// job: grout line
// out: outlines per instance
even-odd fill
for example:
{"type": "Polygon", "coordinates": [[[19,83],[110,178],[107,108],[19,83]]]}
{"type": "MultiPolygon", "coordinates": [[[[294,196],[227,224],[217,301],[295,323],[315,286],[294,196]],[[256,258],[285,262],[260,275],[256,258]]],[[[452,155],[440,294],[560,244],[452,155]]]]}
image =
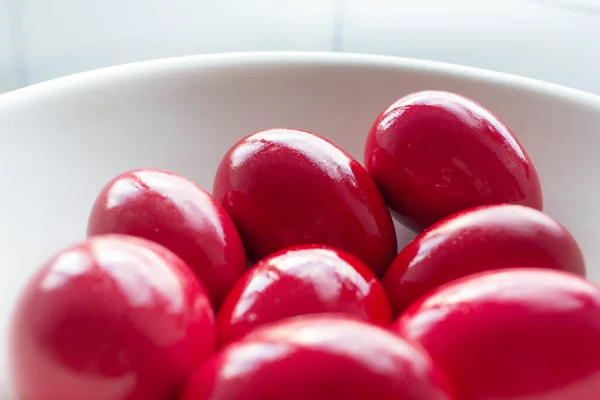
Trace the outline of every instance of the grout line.
{"type": "Polygon", "coordinates": [[[23,20],[21,0],[7,0],[8,4],[9,24],[9,32],[10,50],[13,62],[13,71],[17,84],[17,88],[27,86],[29,83],[28,75],[26,69],[25,55],[26,50],[23,44],[23,20]]]}
{"type": "Polygon", "coordinates": [[[343,52],[343,41],[344,21],[346,1],[344,0],[334,0],[333,33],[333,41],[332,45],[333,49],[333,52],[343,52]]]}

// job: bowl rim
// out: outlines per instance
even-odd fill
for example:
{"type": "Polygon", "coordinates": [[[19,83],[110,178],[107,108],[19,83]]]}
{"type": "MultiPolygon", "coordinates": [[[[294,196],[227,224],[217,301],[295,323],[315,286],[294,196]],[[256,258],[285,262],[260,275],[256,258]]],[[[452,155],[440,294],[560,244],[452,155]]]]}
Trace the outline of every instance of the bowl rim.
{"type": "Polygon", "coordinates": [[[65,76],[26,86],[0,95],[0,107],[16,102],[24,101],[41,96],[53,95],[67,91],[79,90],[83,87],[109,83],[116,80],[127,79],[142,79],[144,75],[159,73],[196,70],[208,67],[255,67],[259,66],[282,67],[302,66],[309,67],[369,68],[387,70],[404,70],[418,72],[423,71],[434,74],[441,75],[520,90],[535,92],[543,96],[559,98],[600,112],[600,95],[537,79],[496,71],[444,62],[386,55],[316,51],[250,51],[203,54],[163,58],[141,61],[94,69],[65,76]]]}

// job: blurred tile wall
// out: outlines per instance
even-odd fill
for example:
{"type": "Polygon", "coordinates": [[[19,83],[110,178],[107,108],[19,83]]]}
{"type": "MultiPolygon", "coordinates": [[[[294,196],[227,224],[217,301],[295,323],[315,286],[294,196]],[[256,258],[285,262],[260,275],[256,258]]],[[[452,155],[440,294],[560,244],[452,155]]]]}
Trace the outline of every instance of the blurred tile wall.
{"type": "Polygon", "coordinates": [[[258,50],[307,50],[375,53],[438,60],[508,72],[550,81],[600,94],[600,0],[263,0],[0,0],[0,92],[86,70],[129,62],[172,56],[218,52],[258,50]]]}
{"type": "Polygon", "coordinates": [[[0,0],[0,93],[17,87],[18,85],[15,75],[15,64],[13,58],[12,41],[11,22],[9,18],[10,14],[9,5],[10,7],[9,0],[0,0]]]}

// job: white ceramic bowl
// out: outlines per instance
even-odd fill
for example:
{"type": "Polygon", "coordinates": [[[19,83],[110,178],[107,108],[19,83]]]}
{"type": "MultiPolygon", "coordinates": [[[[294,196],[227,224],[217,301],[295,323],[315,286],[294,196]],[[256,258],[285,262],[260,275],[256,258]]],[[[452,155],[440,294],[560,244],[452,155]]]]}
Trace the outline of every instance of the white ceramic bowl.
{"type": "MultiPolygon", "coordinates": [[[[146,62],[93,71],[37,85],[0,96],[0,263],[1,296],[0,313],[0,398],[9,399],[6,363],[6,334],[10,313],[21,288],[38,265],[66,244],[83,239],[90,207],[101,186],[115,174],[135,167],[155,167],[183,174],[210,190],[214,172],[222,154],[238,139],[255,131],[272,127],[295,127],[324,134],[362,161],[362,145],[374,119],[390,102],[410,92],[425,89],[442,89],[466,95],[492,110],[510,127],[528,151],[538,169],[543,184],[545,211],[567,226],[577,238],[585,254],[590,278],[600,282],[600,97],[543,82],[454,65],[378,56],[316,53],[249,53],[178,58],[146,62]]],[[[410,235],[399,227],[399,242],[404,245],[410,235]]]]}

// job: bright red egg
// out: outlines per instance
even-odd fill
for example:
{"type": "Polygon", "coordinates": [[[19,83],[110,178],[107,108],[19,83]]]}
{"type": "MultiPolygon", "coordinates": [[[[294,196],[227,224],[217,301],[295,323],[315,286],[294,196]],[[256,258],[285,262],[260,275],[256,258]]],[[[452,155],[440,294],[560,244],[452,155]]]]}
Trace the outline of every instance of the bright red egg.
{"type": "Polygon", "coordinates": [[[456,391],[457,398],[463,400],[597,400],[600,392],[600,288],[580,277],[566,272],[541,269],[508,269],[473,275],[443,286],[411,306],[397,321],[394,328],[401,336],[420,343],[447,375],[456,391]]]}
{"type": "Polygon", "coordinates": [[[516,205],[493,205],[474,208],[450,216],[438,222],[420,234],[401,251],[387,271],[383,281],[394,311],[397,314],[403,311],[421,296],[443,284],[474,273],[503,268],[534,267],[568,271],[585,277],[585,268],[583,256],[574,238],[564,227],[546,214],[528,207],[516,205]]]}
{"type": "Polygon", "coordinates": [[[191,372],[213,353],[215,341],[215,323],[210,301],[201,284],[182,260],[165,248],[148,240],[120,235],[108,235],[93,238],[64,250],[47,262],[28,284],[16,308],[11,329],[10,361],[16,389],[20,398],[30,400],[72,400],[95,399],[128,400],[164,400],[176,395],[191,372]]]}
{"type": "Polygon", "coordinates": [[[334,247],[351,254],[358,258],[377,274],[382,274],[396,255],[397,247],[394,228],[389,211],[377,187],[365,169],[347,153],[329,141],[312,133],[289,129],[272,129],[253,134],[236,143],[225,155],[217,171],[213,191],[214,195],[227,211],[239,229],[250,259],[256,261],[284,248],[305,244],[318,244],[334,247]]]}
{"type": "Polygon", "coordinates": [[[240,340],[225,347],[203,366],[189,381],[180,400],[329,400],[333,399],[356,400],[374,399],[381,400],[455,400],[445,378],[422,349],[381,328],[349,317],[326,315],[313,315],[286,319],[258,329],[240,340]]]}
{"type": "Polygon", "coordinates": [[[298,315],[322,313],[339,313],[351,315],[378,324],[386,325],[391,323],[391,313],[388,299],[382,286],[373,273],[359,260],[341,251],[321,246],[300,246],[281,251],[264,259],[254,266],[235,286],[226,299],[217,317],[218,339],[220,343],[226,343],[240,338],[260,325],[298,315]]]}
{"type": "Polygon", "coordinates": [[[535,168],[522,146],[507,127],[492,113],[470,99],[452,93],[437,91],[423,91],[408,95],[398,100],[381,113],[373,125],[366,141],[364,160],[367,169],[381,189],[390,207],[401,222],[418,231],[453,213],[480,205],[505,203],[525,205],[542,210],[542,193],[539,178],[535,168]]]}
{"type": "Polygon", "coordinates": [[[244,247],[233,223],[225,211],[209,193],[194,183],[180,176],[159,170],[143,169],[125,172],[112,179],[100,192],[91,211],[88,224],[88,236],[112,233],[126,234],[144,238],[163,245],[183,259],[200,279],[207,291],[215,307],[219,307],[224,298],[237,280],[246,272],[247,264],[244,247]]]}

